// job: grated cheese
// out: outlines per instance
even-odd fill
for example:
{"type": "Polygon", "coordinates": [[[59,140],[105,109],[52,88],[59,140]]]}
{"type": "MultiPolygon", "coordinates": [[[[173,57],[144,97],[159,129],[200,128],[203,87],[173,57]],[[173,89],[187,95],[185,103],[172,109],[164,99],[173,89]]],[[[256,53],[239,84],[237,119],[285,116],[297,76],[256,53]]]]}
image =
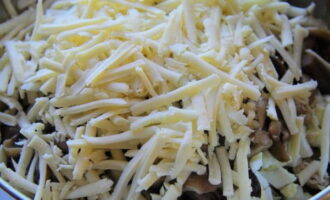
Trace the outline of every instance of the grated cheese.
{"type": "Polygon", "coordinates": [[[233,181],[232,172],[228,158],[226,150],[224,147],[219,147],[217,148],[216,149],[216,155],[220,164],[221,174],[222,174],[223,188],[223,195],[227,197],[233,196],[234,192],[233,185],[233,181]]]}
{"type": "Polygon", "coordinates": [[[293,40],[290,24],[287,16],[285,15],[281,15],[280,18],[282,23],[282,27],[281,36],[282,46],[285,47],[289,45],[293,44],[293,40]]]}
{"type": "Polygon", "coordinates": [[[152,110],[165,105],[168,105],[183,98],[183,97],[190,96],[196,94],[205,88],[208,87],[216,86],[217,85],[219,81],[216,75],[212,75],[208,77],[201,80],[192,82],[176,90],[174,90],[166,94],[156,96],[156,97],[150,99],[136,104],[131,107],[131,111],[136,115],[140,114],[144,112],[152,110]]]}
{"type": "Polygon", "coordinates": [[[298,79],[301,75],[301,70],[297,65],[297,64],[292,57],[282,46],[278,40],[274,37],[272,37],[270,41],[270,42],[276,49],[280,55],[281,55],[288,65],[290,69],[293,73],[295,78],[298,79]]]}
{"type": "Polygon", "coordinates": [[[171,171],[171,177],[173,178],[177,176],[185,167],[186,163],[188,160],[188,159],[192,153],[192,130],[192,123],[187,123],[186,125],[186,129],[183,140],[181,143],[177,153],[177,155],[175,160],[174,165],[171,171]]]}
{"type": "Polygon", "coordinates": [[[188,0],[184,0],[183,2],[183,6],[184,16],[185,24],[187,32],[188,38],[191,42],[195,43],[197,39],[197,35],[196,30],[193,13],[193,6],[192,6],[190,1],[188,0]]]}
{"type": "Polygon", "coordinates": [[[0,122],[8,126],[15,126],[17,124],[17,120],[16,120],[15,116],[10,115],[6,113],[0,112],[0,122]]]}
{"type": "MultiPolygon", "coordinates": [[[[286,98],[293,97],[299,95],[303,95],[316,88],[317,86],[317,82],[315,81],[311,81],[300,84],[287,86],[278,87],[274,92],[275,95],[281,98],[286,98]]],[[[308,94],[307,96],[309,96],[308,94]]]]}
{"type": "Polygon", "coordinates": [[[18,14],[14,6],[11,1],[12,0],[4,0],[3,3],[7,11],[12,18],[18,15],[18,14]]]}
{"type": "Polygon", "coordinates": [[[221,172],[219,163],[217,158],[215,154],[212,154],[209,159],[209,177],[208,179],[211,184],[216,185],[220,184],[221,182],[221,172]]]}
{"type": "Polygon", "coordinates": [[[34,199],[39,200],[42,198],[44,191],[44,187],[46,180],[46,167],[47,167],[46,163],[44,159],[40,158],[39,165],[39,170],[40,168],[39,173],[40,173],[39,175],[39,179],[38,186],[34,199]]]}
{"type": "Polygon", "coordinates": [[[195,55],[189,52],[185,52],[182,56],[183,61],[199,69],[200,73],[201,73],[205,74],[203,75],[216,74],[222,79],[238,86],[243,89],[243,91],[246,95],[252,99],[257,99],[260,95],[260,93],[255,87],[245,83],[239,80],[232,78],[227,74],[218,69],[217,69],[213,66],[199,58],[195,55]]]}
{"type": "Polygon", "coordinates": [[[324,176],[325,176],[327,167],[329,162],[329,148],[330,138],[329,140],[330,134],[330,128],[329,124],[330,116],[330,104],[327,104],[326,108],[325,109],[322,123],[321,127],[322,132],[321,143],[321,154],[320,158],[321,162],[321,165],[319,169],[319,174],[322,180],[324,176]]]}
{"type": "Polygon", "coordinates": [[[8,168],[3,164],[5,163],[0,163],[0,171],[2,175],[8,179],[11,183],[12,184],[16,186],[25,191],[26,191],[30,192],[34,194],[37,190],[37,185],[32,182],[25,179],[17,174],[12,170],[8,168]]]}
{"type": "Polygon", "coordinates": [[[64,198],[65,199],[71,199],[76,198],[87,197],[99,194],[106,192],[110,190],[113,183],[111,180],[107,179],[100,179],[100,180],[93,183],[88,184],[83,186],[78,187],[78,188],[68,193],[64,198]]]}
{"type": "Polygon", "coordinates": [[[295,181],[296,179],[296,177],[285,169],[281,167],[279,167],[273,170],[264,170],[259,173],[263,174],[261,175],[266,178],[269,183],[273,186],[278,189],[280,189],[286,185],[291,183],[295,181]]]}
{"type": "MultiPolygon", "coordinates": [[[[321,141],[315,142],[318,138],[310,140],[310,125],[304,123],[304,116],[297,116],[296,98],[307,100],[317,85],[316,81],[305,81],[302,77],[301,62],[304,38],[308,35],[308,29],[303,26],[306,17],[313,10],[314,4],[305,9],[294,7],[285,2],[270,0],[227,1],[155,0],[68,0],[38,0],[34,8],[34,2],[19,0],[16,12],[10,0],[5,0],[4,5],[12,18],[0,26],[0,100],[4,105],[0,113],[0,122],[7,126],[18,126],[20,137],[14,144],[19,146],[20,154],[17,160],[6,154],[6,147],[0,147],[0,174],[13,185],[36,199],[68,199],[77,198],[100,199],[143,199],[141,192],[161,182],[160,193],[150,194],[153,199],[178,199],[185,190],[185,184],[191,174],[204,175],[212,185],[222,184],[222,194],[229,199],[253,199],[249,169],[254,173],[261,186],[261,199],[273,199],[271,184],[285,196],[303,194],[303,189],[294,183],[297,176],[302,186],[317,170],[321,178],[327,178],[326,170],[329,158],[329,105],[324,108],[325,96],[318,97],[316,109],[312,110],[313,116],[312,126],[319,127],[321,141]],[[268,98],[266,116],[273,120],[284,120],[290,134],[286,149],[290,157],[290,162],[280,162],[267,151],[254,155],[251,134],[259,128],[256,103],[262,95],[268,98]],[[321,149],[320,161],[312,161],[306,169],[294,176],[283,167],[297,165],[300,160],[311,157],[314,153],[310,143],[321,149]],[[281,79],[271,59],[278,52],[285,65],[289,67],[281,79]],[[22,13],[17,12],[31,6],[22,13]],[[54,128],[50,132],[48,126],[54,128]],[[230,161],[234,163],[233,170],[230,161]]],[[[305,51],[327,66],[328,62],[311,50],[305,51]]]]}
{"type": "Polygon", "coordinates": [[[250,140],[248,139],[246,140],[240,140],[238,149],[237,154],[236,163],[238,176],[239,176],[238,180],[239,194],[239,198],[242,199],[251,199],[251,194],[252,190],[251,185],[251,180],[249,179],[248,170],[248,163],[247,156],[250,150],[250,140]]]}
{"type": "Polygon", "coordinates": [[[7,33],[15,27],[19,25],[19,24],[23,24],[27,25],[33,22],[34,18],[34,15],[35,9],[31,9],[33,8],[27,10],[21,14],[12,18],[12,19],[5,22],[1,24],[0,25],[0,34],[1,36],[7,33]]]}
{"type": "Polygon", "coordinates": [[[105,107],[110,107],[114,108],[115,107],[119,107],[119,108],[127,106],[127,102],[123,99],[118,98],[115,98],[111,99],[105,99],[92,102],[75,106],[74,106],[67,108],[62,108],[55,111],[57,115],[66,115],[79,113],[89,111],[93,109],[95,109],[105,107]]]}
{"type": "Polygon", "coordinates": [[[299,171],[298,177],[300,184],[301,185],[303,186],[311,177],[312,176],[319,170],[321,166],[319,165],[322,164],[318,161],[311,161],[313,162],[309,163],[307,167],[300,172],[299,171]]]}

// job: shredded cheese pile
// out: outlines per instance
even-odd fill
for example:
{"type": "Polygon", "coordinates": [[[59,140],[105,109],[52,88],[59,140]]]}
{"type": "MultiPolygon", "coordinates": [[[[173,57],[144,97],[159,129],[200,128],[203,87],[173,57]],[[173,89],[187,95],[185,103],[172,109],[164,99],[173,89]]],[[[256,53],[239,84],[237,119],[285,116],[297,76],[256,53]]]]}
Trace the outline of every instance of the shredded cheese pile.
{"type": "Polygon", "coordinates": [[[306,9],[298,8],[277,0],[131,0],[57,0],[48,8],[39,0],[35,8],[29,8],[21,14],[12,11],[12,19],[0,25],[0,46],[2,53],[0,61],[0,100],[8,106],[8,110],[0,113],[0,122],[7,126],[19,126],[22,137],[17,143],[22,149],[19,160],[7,160],[5,148],[1,146],[0,175],[17,188],[36,199],[73,199],[83,197],[94,199],[142,199],[141,191],[148,190],[160,177],[165,177],[159,192],[151,194],[152,199],[175,199],[181,196],[185,182],[192,173],[200,175],[207,174],[210,184],[217,185],[222,184],[222,194],[230,199],[258,199],[251,196],[252,189],[249,169],[253,171],[261,186],[261,199],[272,199],[270,185],[287,194],[301,186],[296,184],[297,176],[302,186],[317,170],[321,179],[327,176],[326,170],[329,160],[329,133],[330,105],[324,100],[319,105],[318,115],[314,116],[314,132],[319,131],[321,157],[296,176],[283,167],[294,166],[301,158],[310,157],[313,153],[306,135],[309,131],[304,124],[304,116],[298,116],[294,101],[295,97],[306,101],[317,86],[317,81],[298,82],[302,79],[301,60],[303,40],[309,32],[301,24],[305,16],[311,12],[313,6],[306,9]],[[250,158],[251,134],[259,128],[256,116],[255,103],[262,97],[268,97],[267,116],[274,121],[283,118],[291,136],[288,144],[290,159],[287,163],[279,162],[267,151],[250,158]],[[281,56],[288,68],[284,76],[280,78],[270,58],[276,52],[281,56]],[[59,144],[66,142],[69,152],[63,152],[59,144]],[[48,124],[56,129],[52,132],[45,131],[48,124]],[[22,99],[28,103],[28,107],[22,105],[22,99]],[[49,179],[48,173],[52,173],[55,178],[49,179]]]}

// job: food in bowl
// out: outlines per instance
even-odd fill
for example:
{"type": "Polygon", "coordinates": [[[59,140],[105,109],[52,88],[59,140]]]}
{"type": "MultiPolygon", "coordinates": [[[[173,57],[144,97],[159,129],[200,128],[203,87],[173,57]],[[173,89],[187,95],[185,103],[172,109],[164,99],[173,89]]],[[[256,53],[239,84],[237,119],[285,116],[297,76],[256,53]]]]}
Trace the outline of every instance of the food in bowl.
{"type": "Polygon", "coordinates": [[[0,24],[1,49],[0,72],[1,129],[0,166],[1,176],[16,188],[34,199],[169,199],[305,199],[328,185],[330,110],[329,98],[320,85],[327,84],[306,70],[317,62],[329,71],[330,64],[311,42],[306,45],[305,38],[309,35],[317,37],[316,31],[309,27],[314,4],[306,8],[299,8],[282,1],[270,0],[209,0],[134,0],[74,0],[40,1],[19,14],[10,1],[3,1],[12,19],[0,24]]]}

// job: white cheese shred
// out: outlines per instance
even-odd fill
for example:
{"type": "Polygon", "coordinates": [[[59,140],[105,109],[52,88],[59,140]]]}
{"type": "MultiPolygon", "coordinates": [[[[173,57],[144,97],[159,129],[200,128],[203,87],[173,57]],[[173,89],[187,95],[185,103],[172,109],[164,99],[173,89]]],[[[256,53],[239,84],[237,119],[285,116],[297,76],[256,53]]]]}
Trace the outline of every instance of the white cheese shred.
{"type": "Polygon", "coordinates": [[[247,156],[250,151],[250,140],[248,139],[246,140],[240,140],[239,144],[236,161],[237,171],[239,178],[238,180],[239,194],[240,199],[251,199],[251,191],[252,193],[251,181],[249,178],[248,160],[247,156]]]}
{"type": "Polygon", "coordinates": [[[217,147],[216,150],[216,155],[220,164],[221,174],[222,174],[223,190],[223,194],[224,196],[229,197],[234,195],[234,191],[233,182],[232,172],[229,161],[227,152],[225,148],[226,147],[217,147]]]}
{"type": "Polygon", "coordinates": [[[69,192],[68,193],[64,198],[65,199],[72,199],[86,197],[97,195],[102,193],[107,192],[110,190],[113,183],[110,179],[108,179],[104,178],[106,179],[101,179],[98,181],[81,186],[74,190],[69,192]]]}
{"type": "Polygon", "coordinates": [[[300,183],[303,186],[311,177],[312,176],[320,169],[320,163],[321,165],[320,161],[315,161],[315,160],[313,161],[304,169],[297,175],[300,183]]]}
{"type": "Polygon", "coordinates": [[[321,165],[319,169],[319,174],[322,179],[325,176],[327,168],[329,161],[329,152],[330,144],[329,146],[330,140],[330,126],[329,122],[330,118],[330,104],[327,104],[325,110],[321,127],[322,127],[321,147],[321,154],[320,158],[321,162],[321,165]]]}

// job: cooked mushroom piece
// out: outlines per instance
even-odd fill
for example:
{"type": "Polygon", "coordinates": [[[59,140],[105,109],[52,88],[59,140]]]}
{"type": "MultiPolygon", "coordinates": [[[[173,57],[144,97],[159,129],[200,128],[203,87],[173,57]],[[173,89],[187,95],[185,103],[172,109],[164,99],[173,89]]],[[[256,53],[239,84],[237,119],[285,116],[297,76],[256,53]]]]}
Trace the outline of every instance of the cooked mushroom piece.
{"type": "Polygon", "coordinates": [[[15,144],[14,143],[18,136],[19,135],[14,135],[12,138],[4,140],[3,145],[4,150],[5,154],[9,157],[14,157],[19,156],[22,150],[23,149],[19,147],[15,147],[15,144]]]}
{"type": "Polygon", "coordinates": [[[7,126],[3,124],[2,123],[0,130],[1,128],[1,140],[4,141],[4,140],[12,138],[14,136],[19,133],[20,127],[18,126],[7,126]]]}
{"type": "MultiPolygon", "coordinates": [[[[321,179],[317,172],[308,180],[304,186],[304,188],[311,193],[316,193],[321,190],[325,188],[325,187],[329,185],[329,179],[321,179]]],[[[297,174],[307,167],[308,166],[308,162],[306,160],[302,160],[297,166],[293,168],[294,173],[297,174]]]]}
{"type": "Polygon", "coordinates": [[[213,185],[209,183],[207,175],[203,175],[191,174],[188,178],[183,187],[183,191],[190,191],[194,192],[198,194],[202,194],[216,191],[219,186],[220,185],[213,185]]]}
{"type": "Polygon", "coordinates": [[[257,102],[256,107],[256,113],[257,119],[259,123],[260,126],[258,127],[262,129],[264,125],[266,118],[266,112],[268,101],[269,100],[265,97],[263,97],[257,102]]]}
{"type": "Polygon", "coordinates": [[[289,137],[290,139],[290,134],[288,130],[286,129],[284,129],[281,134],[281,141],[284,142],[288,141],[289,137]]]}
{"type": "Polygon", "coordinates": [[[295,99],[295,103],[297,111],[298,116],[299,115],[303,115],[305,116],[304,121],[306,125],[310,124],[312,120],[312,110],[310,104],[310,100],[305,101],[300,99],[295,99]]]}
{"type": "Polygon", "coordinates": [[[191,174],[188,178],[183,187],[183,193],[181,197],[178,199],[183,200],[219,200],[226,199],[222,194],[220,190],[219,191],[220,185],[213,185],[209,183],[208,179],[208,175],[203,175],[191,174]]]}
{"type": "Polygon", "coordinates": [[[179,200],[226,200],[227,198],[222,195],[221,192],[222,191],[216,190],[218,191],[202,194],[198,194],[194,192],[190,191],[186,192],[183,193],[181,197],[179,197],[179,200]]]}
{"type": "Polygon", "coordinates": [[[278,160],[282,162],[286,162],[290,160],[290,158],[288,154],[285,149],[285,145],[280,141],[274,141],[273,145],[270,147],[270,151],[273,156],[278,160]]]}
{"type": "Polygon", "coordinates": [[[273,143],[273,142],[270,137],[268,132],[262,130],[258,130],[253,134],[252,138],[251,155],[249,156],[252,156],[271,147],[273,143]]]}
{"type": "Polygon", "coordinates": [[[270,126],[269,124],[268,132],[270,133],[270,137],[275,141],[279,141],[281,132],[282,132],[282,123],[279,121],[271,121],[270,126]]]}
{"type": "Polygon", "coordinates": [[[322,190],[326,188],[329,184],[329,179],[321,179],[319,175],[318,174],[314,174],[306,183],[305,185],[309,188],[315,190],[317,193],[320,190],[322,190]]]}
{"type": "Polygon", "coordinates": [[[329,80],[330,74],[329,62],[330,60],[330,31],[324,29],[318,28],[314,28],[310,30],[309,36],[306,39],[304,43],[304,48],[308,50],[308,51],[304,53],[302,62],[303,72],[308,75],[312,78],[318,81],[318,87],[323,94],[330,94],[330,78],[329,80]]]}

